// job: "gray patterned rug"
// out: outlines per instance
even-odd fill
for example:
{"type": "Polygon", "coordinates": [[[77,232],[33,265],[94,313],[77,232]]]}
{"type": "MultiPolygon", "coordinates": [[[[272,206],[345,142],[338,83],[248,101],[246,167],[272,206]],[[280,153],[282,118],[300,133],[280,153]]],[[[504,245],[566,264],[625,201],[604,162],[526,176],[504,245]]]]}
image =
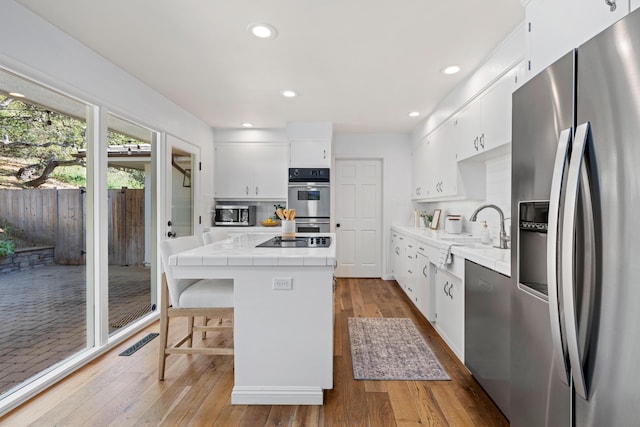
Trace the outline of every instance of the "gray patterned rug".
{"type": "Polygon", "coordinates": [[[450,380],[449,376],[431,350],[410,319],[406,318],[349,318],[348,322],[354,375],[354,379],[369,380],[450,380]]]}

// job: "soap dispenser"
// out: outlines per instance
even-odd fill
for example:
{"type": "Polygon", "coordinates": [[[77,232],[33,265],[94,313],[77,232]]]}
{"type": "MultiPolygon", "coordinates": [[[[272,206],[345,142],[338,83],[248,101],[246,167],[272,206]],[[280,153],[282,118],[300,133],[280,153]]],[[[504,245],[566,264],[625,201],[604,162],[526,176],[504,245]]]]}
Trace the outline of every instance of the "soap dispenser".
{"type": "Polygon", "coordinates": [[[480,233],[480,237],[481,243],[487,245],[491,243],[491,239],[490,234],[488,227],[487,221],[483,221],[483,224],[482,229],[480,233]]]}

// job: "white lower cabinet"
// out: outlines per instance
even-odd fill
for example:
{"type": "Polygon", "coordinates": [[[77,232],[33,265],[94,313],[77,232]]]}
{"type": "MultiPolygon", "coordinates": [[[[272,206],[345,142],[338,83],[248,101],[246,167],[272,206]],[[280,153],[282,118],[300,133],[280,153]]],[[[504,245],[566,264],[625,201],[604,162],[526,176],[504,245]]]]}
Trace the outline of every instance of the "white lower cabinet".
{"type": "Polygon", "coordinates": [[[429,273],[429,260],[425,255],[424,245],[409,236],[392,232],[391,247],[392,271],[395,279],[412,302],[427,319],[431,320],[429,314],[431,311],[429,305],[431,299],[429,295],[430,290],[429,273]]]}
{"type": "Polygon", "coordinates": [[[463,280],[440,268],[436,268],[434,272],[435,318],[435,327],[445,341],[452,349],[460,359],[464,363],[464,295],[463,280]]]}
{"type": "Polygon", "coordinates": [[[395,232],[391,232],[389,260],[390,262],[390,271],[394,278],[396,278],[396,271],[399,264],[399,254],[400,250],[399,243],[399,235],[395,232]]]}
{"type": "Polygon", "coordinates": [[[412,239],[404,236],[404,244],[403,249],[401,252],[402,256],[400,277],[399,282],[405,292],[415,305],[415,282],[416,260],[416,242],[412,239]]]}
{"type": "Polygon", "coordinates": [[[433,309],[432,305],[433,299],[431,293],[431,289],[430,258],[418,250],[416,261],[416,303],[417,307],[427,320],[433,321],[433,309]]]}
{"type": "Polygon", "coordinates": [[[464,263],[455,260],[443,270],[431,262],[438,260],[440,248],[429,244],[403,233],[392,231],[391,236],[390,254],[391,268],[396,281],[415,306],[434,326],[437,331],[458,357],[464,362],[464,290],[463,280],[459,277],[464,277],[464,263]]]}

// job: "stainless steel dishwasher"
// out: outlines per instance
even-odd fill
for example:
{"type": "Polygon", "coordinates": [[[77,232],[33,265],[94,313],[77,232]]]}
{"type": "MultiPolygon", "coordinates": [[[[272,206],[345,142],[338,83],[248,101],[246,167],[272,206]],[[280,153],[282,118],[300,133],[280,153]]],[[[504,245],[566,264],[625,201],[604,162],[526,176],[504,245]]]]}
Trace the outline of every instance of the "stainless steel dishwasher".
{"type": "Polygon", "coordinates": [[[510,396],[510,278],[494,271],[469,261],[465,261],[465,365],[507,418],[509,418],[510,396]]]}

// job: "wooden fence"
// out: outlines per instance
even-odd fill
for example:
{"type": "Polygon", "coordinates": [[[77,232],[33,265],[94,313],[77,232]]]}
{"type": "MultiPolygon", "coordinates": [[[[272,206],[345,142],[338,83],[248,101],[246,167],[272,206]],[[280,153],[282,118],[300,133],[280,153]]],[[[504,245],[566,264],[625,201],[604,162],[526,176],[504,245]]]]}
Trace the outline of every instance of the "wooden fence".
{"type": "MultiPolygon", "coordinates": [[[[55,263],[67,265],[81,265],[85,263],[86,243],[86,220],[85,191],[81,189],[26,189],[24,190],[0,190],[0,224],[7,221],[15,235],[30,240],[55,247],[55,263]]],[[[108,191],[108,243],[109,265],[140,265],[144,263],[144,205],[145,201],[144,190],[121,189],[108,191]]]]}

